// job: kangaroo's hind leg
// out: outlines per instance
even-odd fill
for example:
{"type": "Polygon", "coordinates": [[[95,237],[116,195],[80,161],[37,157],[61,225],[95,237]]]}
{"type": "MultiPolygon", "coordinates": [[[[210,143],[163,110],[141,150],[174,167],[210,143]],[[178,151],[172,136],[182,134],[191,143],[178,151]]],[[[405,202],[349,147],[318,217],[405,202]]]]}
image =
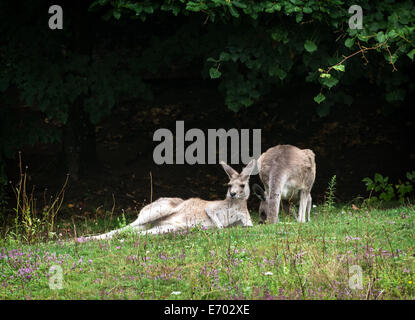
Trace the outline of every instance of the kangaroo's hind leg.
{"type": "Polygon", "coordinates": [[[176,208],[182,203],[183,203],[183,199],[179,198],[161,198],[156,201],[144,207],[140,212],[138,219],[138,223],[145,225],[152,222],[165,218],[176,212],[176,208]]]}
{"type": "Polygon", "coordinates": [[[300,194],[299,211],[298,222],[306,222],[306,217],[305,217],[308,201],[308,199],[309,193],[303,190],[301,190],[300,194]]]}
{"type": "Polygon", "coordinates": [[[281,199],[281,195],[279,192],[275,194],[272,194],[268,202],[268,211],[270,214],[268,217],[269,222],[272,223],[279,223],[279,215],[281,199]]]}
{"type": "Polygon", "coordinates": [[[312,203],[312,198],[310,193],[308,196],[307,203],[307,207],[308,221],[310,221],[310,215],[312,203]]]}
{"type": "Polygon", "coordinates": [[[139,216],[135,221],[123,228],[119,229],[100,235],[89,237],[85,240],[95,240],[110,239],[114,236],[124,231],[130,230],[134,232],[142,231],[146,229],[148,224],[153,222],[164,218],[172,214],[177,206],[183,202],[183,200],[179,198],[161,198],[156,201],[144,207],[140,212],[139,216]]]}

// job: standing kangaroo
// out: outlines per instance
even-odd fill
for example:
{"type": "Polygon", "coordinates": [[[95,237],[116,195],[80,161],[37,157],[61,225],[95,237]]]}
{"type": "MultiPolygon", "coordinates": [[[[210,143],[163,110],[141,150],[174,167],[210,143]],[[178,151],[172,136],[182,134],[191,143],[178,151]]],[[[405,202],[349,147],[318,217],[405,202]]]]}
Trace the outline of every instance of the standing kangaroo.
{"type": "Polygon", "coordinates": [[[291,145],[279,145],[270,148],[260,156],[257,162],[260,178],[265,188],[265,192],[257,183],[253,187],[254,193],[259,197],[261,201],[259,209],[260,218],[263,220],[267,219],[272,223],[279,223],[279,212],[281,200],[290,200],[299,201],[299,209],[298,222],[306,222],[305,213],[308,212],[308,221],[310,221],[310,215],[312,200],[310,192],[314,183],[316,172],[315,155],[312,150],[308,149],[303,150],[291,145]]]}
{"type": "Polygon", "coordinates": [[[192,198],[185,200],[178,198],[161,198],[154,202],[144,207],[140,212],[138,217],[134,222],[123,228],[100,235],[86,238],[86,240],[97,239],[109,239],[123,231],[128,229],[141,234],[157,234],[176,231],[196,226],[211,228],[215,227],[222,228],[238,224],[245,226],[252,226],[252,221],[247,206],[247,200],[250,194],[249,183],[250,175],[255,166],[255,160],[251,160],[251,162],[244,168],[240,174],[228,165],[222,161],[220,163],[229,177],[228,190],[225,200],[212,201],[208,201],[197,198],[192,198]]]}

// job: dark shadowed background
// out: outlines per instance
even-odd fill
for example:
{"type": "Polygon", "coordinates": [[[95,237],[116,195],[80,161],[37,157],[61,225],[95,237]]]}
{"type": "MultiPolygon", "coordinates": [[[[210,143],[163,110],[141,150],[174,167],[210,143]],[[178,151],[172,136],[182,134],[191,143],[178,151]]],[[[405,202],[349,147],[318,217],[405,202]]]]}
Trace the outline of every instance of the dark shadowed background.
{"type": "MultiPolygon", "coordinates": [[[[185,129],[262,129],[261,151],[278,144],[289,144],[311,149],[316,153],[317,175],[312,194],[314,201],[322,203],[328,183],[333,175],[337,176],[336,195],[338,201],[347,202],[368,194],[362,179],[380,173],[396,183],[415,167],[413,100],[413,24],[415,12],[412,2],[378,1],[375,6],[363,0],[365,29],[349,30],[348,25],[350,1],[298,1],[280,1],[280,8],[268,1],[259,2],[241,1],[230,5],[220,1],[208,2],[204,8],[201,3],[189,1],[175,2],[166,1],[142,2],[120,1],[116,4],[105,1],[60,1],[64,14],[64,29],[52,31],[48,27],[48,1],[0,4],[0,39],[1,142],[2,196],[12,207],[13,199],[8,182],[18,180],[18,151],[22,151],[23,163],[28,166],[29,181],[41,198],[46,187],[52,195],[58,191],[69,171],[71,177],[65,195],[66,203],[82,213],[85,209],[103,211],[111,209],[115,202],[116,209],[140,209],[143,204],[162,196],[197,197],[217,199],[225,197],[227,177],[219,165],[155,165],[152,152],[159,142],[153,142],[153,133],[160,128],[168,128],[174,133],[176,120],[184,120],[185,129]],[[329,68],[335,65],[345,65],[345,72],[329,68]],[[325,102],[316,103],[315,96],[324,94],[325,102]]],[[[256,209],[257,200],[251,196],[248,207],[256,209]]],[[[260,182],[256,175],[250,182],[260,182]]]]}

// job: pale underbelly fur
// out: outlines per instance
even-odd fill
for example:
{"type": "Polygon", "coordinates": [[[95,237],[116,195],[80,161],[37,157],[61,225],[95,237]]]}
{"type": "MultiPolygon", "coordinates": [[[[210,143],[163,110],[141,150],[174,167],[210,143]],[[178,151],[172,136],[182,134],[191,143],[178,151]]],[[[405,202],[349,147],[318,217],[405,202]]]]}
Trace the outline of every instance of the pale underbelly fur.
{"type": "Polygon", "coordinates": [[[195,211],[195,215],[186,215],[178,213],[174,214],[156,224],[160,226],[170,226],[175,229],[178,228],[182,229],[186,228],[190,228],[196,226],[204,226],[209,228],[214,226],[214,225],[210,218],[205,214],[198,214],[195,211]]]}
{"type": "Polygon", "coordinates": [[[294,186],[288,183],[286,183],[282,189],[281,197],[285,200],[298,200],[299,196],[299,191],[297,186],[294,186]]]}

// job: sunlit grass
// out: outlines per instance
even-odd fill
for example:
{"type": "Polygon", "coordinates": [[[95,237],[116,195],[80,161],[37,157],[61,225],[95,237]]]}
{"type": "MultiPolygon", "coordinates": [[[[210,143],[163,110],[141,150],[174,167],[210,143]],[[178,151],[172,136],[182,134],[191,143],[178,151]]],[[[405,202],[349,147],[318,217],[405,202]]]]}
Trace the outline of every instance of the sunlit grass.
{"type": "MultiPolygon", "coordinates": [[[[355,210],[349,207],[338,207],[328,211],[323,207],[314,208],[311,222],[304,224],[297,223],[290,215],[283,216],[280,225],[256,225],[251,228],[234,227],[222,230],[209,230],[195,229],[173,234],[150,236],[127,235],[110,241],[77,242],[67,239],[27,246],[7,239],[0,243],[0,299],[336,299],[415,299],[414,277],[415,261],[415,209],[409,206],[385,210],[355,210]],[[63,272],[63,289],[52,291],[49,287],[49,275],[55,275],[49,268],[54,265],[61,265],[63,272]],[[351,289],[349,269],[353,264],[362,267],[362,289],[351,289]]],[[[103,232],[115,227],[114,222],[102,219],[90,219],[80,223],[75,222],[77,235],[103,232]]],[[[61,226],[72,223],[61,222],[61,226]]]]}

